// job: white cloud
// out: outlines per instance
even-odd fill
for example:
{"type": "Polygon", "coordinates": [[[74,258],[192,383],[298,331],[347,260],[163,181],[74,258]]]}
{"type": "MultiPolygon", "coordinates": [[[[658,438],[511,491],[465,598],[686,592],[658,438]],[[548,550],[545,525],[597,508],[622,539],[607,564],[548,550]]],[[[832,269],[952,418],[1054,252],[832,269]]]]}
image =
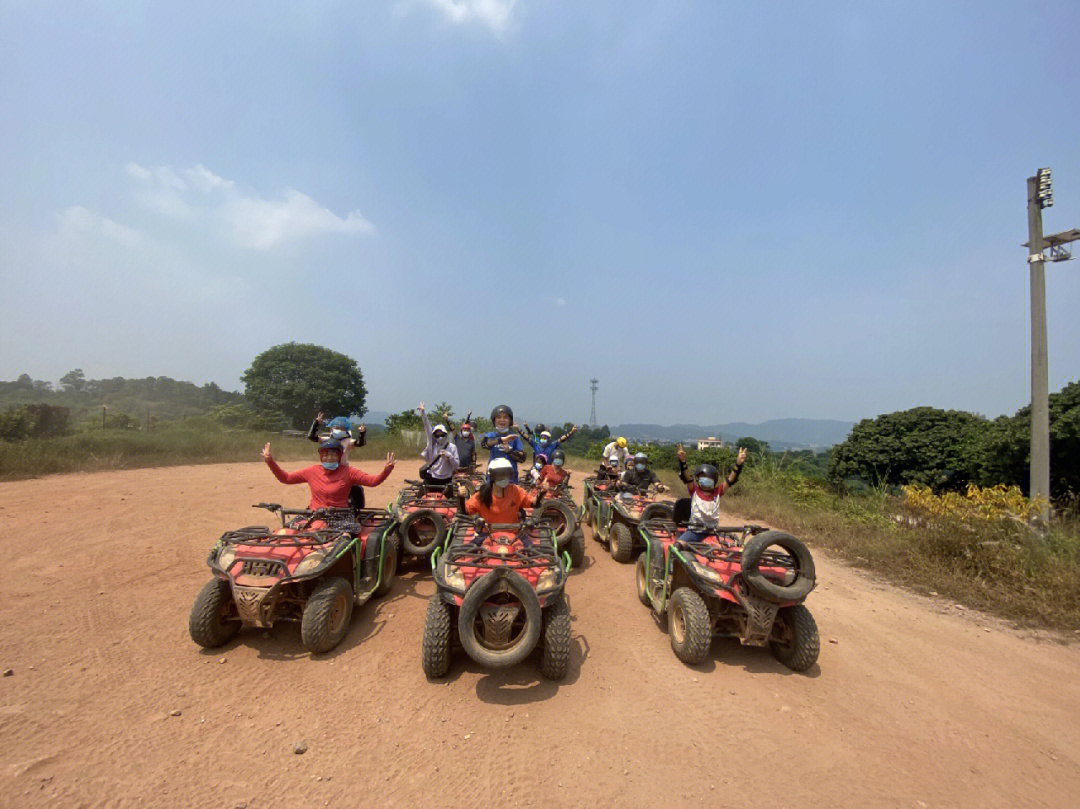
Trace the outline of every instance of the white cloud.
{"type": "Polygon", "coordinates": [[[446,19],[456,24],[462,24],[477,21],[485,25],[495,34],[500,35],[508,30],[512,21],[512,12],[518,0],[423,0],[426,4],[442,13],[446,19]]]}
{"type": "Polygon", "coordinates": [[[327,234],[373,234],[376,227],[358,211],[352,211],[342,218],[303,193],[291,188],[285,190],[282,199],[272,200],[241,192],[235,182],[221,178],[201,164],[177,171],[167,166],[147,168],[129,162],[125,171],[136,183],[135,198],[143,206],[172,219],[203,219],[217,226],[238,246],[259,250],[268,250],[287,242],[327,234]]]}
{"type": "Polygon", "coordinates": [[[60,233],[67,236],[79,235],[102,236],[109,240],[127,247],[135,247],[145,243],[145,238],[139,231],[118,223],[113,220],[93,212],[82,206],[72,206],[61,211],[58,218],[60,233]]]}

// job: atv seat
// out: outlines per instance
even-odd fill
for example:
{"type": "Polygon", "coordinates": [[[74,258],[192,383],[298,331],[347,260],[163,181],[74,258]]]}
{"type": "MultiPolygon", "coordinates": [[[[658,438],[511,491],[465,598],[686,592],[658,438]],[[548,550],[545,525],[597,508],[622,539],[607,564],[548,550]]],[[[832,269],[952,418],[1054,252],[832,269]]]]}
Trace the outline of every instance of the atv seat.
{"type": "Polygon", "coordinates": [[[685,527],[689,522],[691,511],[691,500],[688,496],[674,501],[673,508],[673,522],[679,527],[685,527]]]}

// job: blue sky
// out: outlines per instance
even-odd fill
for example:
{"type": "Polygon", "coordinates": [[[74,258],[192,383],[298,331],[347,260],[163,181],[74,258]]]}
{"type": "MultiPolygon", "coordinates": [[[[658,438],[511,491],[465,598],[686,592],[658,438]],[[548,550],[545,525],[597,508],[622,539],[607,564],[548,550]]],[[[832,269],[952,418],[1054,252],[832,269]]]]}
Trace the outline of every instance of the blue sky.
{"type": "MultiPolygon", "coordinates": [[[[78,366],[90,377],[164,375],[233,388],[256,353],[288,339],[322,344],[356,358],[365,374],[372,409],[395,410],[441,399],[482,412],[504,400],[526,417],[586,419],[589,376],[600,378],[599,415],[606,422],[709,423],[789,417],[856,419],[923,404],[997,415],[1025,404],[1030,386],[1025,180],[1040,165],[1054,168],[1055,206],[1045,212],[1047,233],[1080,226],[1080,4],[1063,2],[758,4],[700,2],[594,3],[410,0],[364,3],[56,3],[0,1],[0,378],[54,378],[78,366]]],[[[1051,390],[1080,377],[1080,261],[1047,267],[1051,390]]]]}

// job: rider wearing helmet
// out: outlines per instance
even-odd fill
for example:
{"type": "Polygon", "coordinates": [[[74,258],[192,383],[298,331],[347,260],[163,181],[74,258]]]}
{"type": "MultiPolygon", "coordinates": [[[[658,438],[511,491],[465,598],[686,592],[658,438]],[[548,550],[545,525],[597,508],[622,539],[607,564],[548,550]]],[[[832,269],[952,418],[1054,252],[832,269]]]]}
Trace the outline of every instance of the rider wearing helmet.
{"type": "Polygon", "coordinates": [[[488,463],[486,481],[475,494],[466,501],[467,490],[459,483],[458,494],[465,512],[479,516],[488,523],[503,524],[520,522],[520,509],[524,506],[533,506],[541,495],[539,489],[528,493],[514,482],[516,476],[511,462],[506,458],[494,458],[488,463]]]}
{"type": "Polygon", "coordinates": [[[620,465],[625,465],[630,456],[627,446],[627,441],[625,437],[619,436],[604,447],[602,453],[602,464],[601,469],[608,476],[613,477],[617,476],[620,465]]]}
{"type": "Polygon", "coordinates": [[[719,498],[737,481],[747,453],[745,448],[739,447],[735,465],[725,480],[720,480],[719,472],[716,466],[707,463],[697,466],[691,476],[687,474],[686,454],[680,444],[678,448],[679,476],[687,486],[691,499],[691,511],[687,531],[679,538],[688,541],[699,542],[716,529],[719,524],[719,498]]]}
{"type": "Polygon", "coordinates": [[[633,468],[626,471],[620,479],[618,489],[628,489],[647,490],[650,485],[655,485],[659,492],[666,488],[659,481],[655,473],[648,465],[648,456],[643,452],[638,452],[633,457],[633,468]]]}
{"type": "Polygon", "coordinates": [[[342,443],[343,451],[342,463],[347,463],[347,456],[350,446],[363,447],[366,442],[366,426],[361,423],[353,431],[353,426],[349,419],[343,416],[339,416],[332,419],[326,425],[326,433],[320,434],[320,429],[324,423],[324,412],[319,412],[312,423],[307,436],[309,440],[318,443],[330,437],[342,443]]]}
{"type": "Polygon", "coordinates": [[[320,463],[303,468],[294,472],[286,472],[273,459],[268,441],[265,445],[261,454],[267,465],[278,480],[286,484],[308,483],[311,496],[308,508],[313,509],[330,507],[339,508],[349,507],[350,489],[355,486],[376,486],[383,482],[394,468],[395,458],[393,453],[387,453],[384,469],[379,475],[370,475],[355,467],[341,462],[343,448],[340,442],[334,439],[328,439],[320,443],[319,450],[320,463]]]}
{"type": "Polygon", "coordinates": [[[540,473],[540,477],[539,482],[542,487],[549,490],[553,490],[561,486],[568,481],[570,474],[565,468],[565,453],[560,449],[554,451],[551,458],[550,463],[543,467],[540,473]]]}
{"type": "Polygon", "coordinates": [[[535,454],[533,465],[527,472],[523,474],[524,482],[535,484],[539,482],[542,471],[547,464],[547,456],[543,454],[535,454]]]}
{"type": "Polygon", "coordinates": [[[459,466],[459,459],[456,446],[450,441],[448,428],[443,424],[431,425],[426,412],[425,406],[422,401],[418,408],[427,437],[427,441],[422,454],[426,464],[419,471],[420,476],[427,486],[433,488],[446,486],[459,466]]]}
{"type": "Polygon", "coordinates": [[[465,471],[472,471],[476,463],[476,446],[473,434],[473,428],[470,422],[472,413],[470,411],[460,425],[455,429],[453,424],[448,414],[444,414],[444,419],[450,427],[453,435],[452,440],[457,450],[460,465],[458,470],[465,471]]]}
{"type": "Polygon", "coordinates": [[[525,460],[526,456],[524,445],[520,436],[512,431],[513,423],[513,411],[508,405],[498,405],[491,412],[491,420],[495,430],[486,434],[481,441],[481,447],[490,450],[489,461],[501,458],[509,461],[513,472],[513,477],[517,479],[518,469],[517,464],[525,460]]]}
{"type": "Polygon", "coordinates": [[[523,430],[518,431],[533,449],[534,459],[538,455],[544,455],[549,462],[555,451],[577,431],[577,425],[572,425],[570,430],[554,441],[551,432],[543,425],[538,425],[535,434],[526,422],[523,430]]]}

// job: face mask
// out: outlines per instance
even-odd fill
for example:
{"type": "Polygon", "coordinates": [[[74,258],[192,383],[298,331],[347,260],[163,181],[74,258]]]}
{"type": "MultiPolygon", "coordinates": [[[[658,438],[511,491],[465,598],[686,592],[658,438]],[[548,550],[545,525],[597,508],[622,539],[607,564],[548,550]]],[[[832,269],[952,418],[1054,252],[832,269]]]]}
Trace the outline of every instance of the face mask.
{"type": "Polygon", "coordinates": [[[493,486],[501,491],[505,489],[509,485],[510,479],[502,478],[497,480],[493,481],[493,486]]]}
{"type": "Polygon", "coordinates": [[[448,443],[448,436],[439,434],[436,438],[437,445],[441,447],[445,447],[448,443]]]}
{"type": "Polygon", "coordinates": [[[557,460],[553,461],[553,465],[556,467],[560,467],[563,465],[563,461],[559,459],[555,459],[557,460]]]}
{"type": "Polygon", "coordinates": [[[697,483],[700,488],[707,490],[711,490],[715,487],[716,483],[715,479],[703,477],[697,480],[697,483]]]}
{"type": "Polygon", "coordinates": [[[541,461],[537,461],[535,464],[535,468],[537,469],[541,469],[543,467],[543,463],[541,461]]]}
{"type": "Polygon", "coordinates": [[[346,438],[348,434],[346,430],[338,428],[336,428],[330,432],[333,439],[340,440],[346,438]]]}
{"type": "Polygon", "coordinates": [[[509,431],[509,427],[504,427],[496,426],[494,431],[500,435],[506,435],[509,431]]]}
{"type": "Polygon", "coordinates": [[[329,471],[336,470],[339,466],[339,462],[332,462],[322,461],[321,464],[323,468],[329,471]]]}
{"type": "Polygon", "coordinates": [[[468,439],[472,437],[472,435],[471,431],[466,430],[462,430],[461,434],[463,438],[468,439]]]}

